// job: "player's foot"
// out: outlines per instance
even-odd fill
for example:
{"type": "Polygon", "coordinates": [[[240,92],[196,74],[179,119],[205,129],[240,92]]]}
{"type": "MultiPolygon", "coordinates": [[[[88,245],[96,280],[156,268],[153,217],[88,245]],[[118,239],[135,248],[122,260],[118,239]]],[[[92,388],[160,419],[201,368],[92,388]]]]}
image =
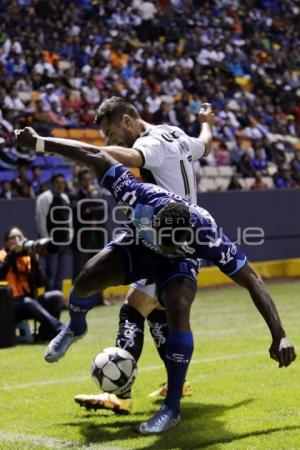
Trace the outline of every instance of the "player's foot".
{"type": "Polygon", "coordinates": [[[125,398],[127,399],[120,398],[114,394],[104,393],[96,395],[78,395],[74,398],[75,402],[87,409],[93,409],[95,410],[100,409],[104,409],[111,410],[117,414],[130,414],[132,407],[132,398],[125,398]]]}
{"type": "Polygon", "coordinates": [[[153,434],[165,432],[174,427],[180,423],[180,415],[175,415],[173,410],[167,406],[168,405],[163,404],[158,412],[152,417],[146,421],[141,423],[136,427],[136,431],[137,431],[143,434],[153,434]]]}
{"type": "Polygon", "coordinates": [[[52,339],[47,348],[44,357],[46,361],[50,363],[55,362],[62,358],[73,343],[84,337],[87,332],[87,327],[83,334],[75,335],[73,331],[71,330],[69,326],[65,326],[61,331],[54,339],[52,339]]]}
{"type": "MultiPolygon", "coordinates": [[[[153,398],[162,397],[166,398],[168,391],[168,387],[167,383],[160,385],[159,389],[155,390],[155,391],[150,393],[149,396],[149,397],[153,398]]],[[[182,393],[182,397],[192,396],[192,391],[191,386],[189,381],[185,381],[183,387],[182,393]]]]}

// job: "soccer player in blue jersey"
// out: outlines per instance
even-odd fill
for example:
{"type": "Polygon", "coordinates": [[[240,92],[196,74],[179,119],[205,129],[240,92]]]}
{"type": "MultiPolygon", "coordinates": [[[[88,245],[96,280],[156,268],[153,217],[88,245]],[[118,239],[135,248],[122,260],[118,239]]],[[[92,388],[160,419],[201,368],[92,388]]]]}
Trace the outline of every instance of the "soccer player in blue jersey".
{"type": "MultiPolygon", "coordinates": [[[[214,115],[210,103],[202,103],[197,119],[200,126],[200,132],[198,137],[191,137],[178,127],[167,124],[154,125],[142,119],[134,105],[121,97],[112,96],[102,101],[96,112],[95,121],[104,137],[107,145],[105,149],[112,157],[126,166],[139,168],[142,181],[152,183],[162,187],[168,191],[179,195],[195,204],[197,203],[196,179],[193,162],[209,155],[212,143],[212,130],[214,123],[214,115]]],[[[146,320],[160,358],[165,363],[165,353],[167,338],[169,332],[165,310],[157,299],[155,283],[149,284],[146,278],[131,284],[119,313],[119,324],[116,339],[116,346],[128,350],[138,363],[143,348],[144,336],[144,327],[146,320]]],[[[118,395],[106,392],[89,395],[83,394],[76,395],[74,399],[77,403],[87,408],[100,409],[110,409],[117,413],[130,413],[133,404],[131,388],[126,392],[118,395]]],[[[98,153],[99,147],[74,140],[54,138],[56,143],[78,145],[94,153],[98,153]]],[[[166,397],[168,385],[164,383],[156,391],[151,393],[151,397],[166,397]]],[[[188,396],[192,393],[190,384],[187,379],[183,386],[182,396],[188,396]]],[[[54,362],[55,356],[50,360],[54,362]]]]}
{"type": "Polygon", "coordinates": [[[118,203],[126,206],[132,224],[119,238],[109,244],[87,263],[75,282],[69,298],[71,322],[74,326],[78,325],[80,332],[75,334],[69,325],[51,341],[45,356],[51,358],[56,354],[63,355],[72,344],[86,333],[87,326],[85,320],[86,313],[95,305],[100,291],[110,286],[125,284],[146,278],[151,282],[156,282],[160,301],[165,305],[170,330],[166,347],[168,382],[168,394],[161,408],[153,417],[138,425],[137,430],[142,433],[149,434],[164,432],[180,422],[180,398],[185,377],[194,347],[192,333],[190,327],[190,310],[196,288],[197,258],[204,258],[214,263],[237,283],[248,290],[254,303],[269,327],[272,337],[272,343],[269,351],[272,358],[279,362],[279,367],[291,365],[296,356],[294,348],[287,339],[276,308],[262,281],[248,262],[246,255],[226,237],[208,211],[190,203],[179,196],[151,184],[139,183],[124,166],[120,164],[103,150],[96,154],[72,144],[66,145],[35,136],[31,129],[24,129],[16,132],[17,143],[23,146],[53,152],[93,166],[102,185],[110,191],[118,203]]]}

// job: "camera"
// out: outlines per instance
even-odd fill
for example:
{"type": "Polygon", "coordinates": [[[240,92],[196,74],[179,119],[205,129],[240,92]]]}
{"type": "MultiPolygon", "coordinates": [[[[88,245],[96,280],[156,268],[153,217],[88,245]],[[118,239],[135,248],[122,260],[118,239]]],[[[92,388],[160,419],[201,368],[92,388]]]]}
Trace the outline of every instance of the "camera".
{"type": "Polygon", "coordinates": [[[36,253],[42,255],[55,252],[55,247],[50,238],[39,238],[41,239],[33,240],[25,239],[21,242],[22,248],[23,246],[23,251],[25,254],[36,253]]]}

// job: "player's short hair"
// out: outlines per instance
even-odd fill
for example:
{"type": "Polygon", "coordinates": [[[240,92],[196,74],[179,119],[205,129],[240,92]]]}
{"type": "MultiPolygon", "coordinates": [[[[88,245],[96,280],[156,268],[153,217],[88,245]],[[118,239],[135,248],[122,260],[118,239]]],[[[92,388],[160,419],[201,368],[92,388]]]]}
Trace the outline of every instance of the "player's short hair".
{"type": "Polygon", "coordinates": [[[158,237],[161,229],[171,230],[169,235],[165,233],[161,234],[159,245],[171,246],[175,244],[172,238],[172,229],[173,231],[173,236],[176,242],[183,242],[188,235],[192,227],[192,222],[190,212],[188,206],[182,203],[172,201],[160,210],[153,220],[153,227],[156,231],[158,237]]]}
{"type": "Polygon", "coordinates": [[[130,103],[124,99],[116,96],[112,96],[103,101],[98,108],[95,117],[95,123],[100,126],[104,118],[110,123],[114,122],[117,123],[121,120],[121,117],[125,114],[137,119],[141,117],[140,116],[136,108],[130,103]]]}

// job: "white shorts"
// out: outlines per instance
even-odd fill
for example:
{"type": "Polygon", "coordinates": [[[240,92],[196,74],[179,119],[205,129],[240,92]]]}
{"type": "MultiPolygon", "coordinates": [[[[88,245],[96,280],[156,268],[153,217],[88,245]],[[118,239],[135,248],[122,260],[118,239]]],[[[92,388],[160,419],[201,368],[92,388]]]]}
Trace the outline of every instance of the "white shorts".
{"type": "Polygon", "coordinates": [[[141,279],[143,280],[140,280],[131,284],[130,287],[134,289],[137,289],[153,299],[157,300],[156,284],[146,284],[147,280],[145,279],[141,279]]]}
{"type": "Polygon", "coordinates": [[[150,313],[155,309],[164,309],[157,299],[157,293],[156,284],[146,284],[147,280],[143,279],[138,281],[131,284],[130,289],[125,300],[125,303],[128,304],[140,312],[143,317],[147,318],[150,313]]]}

